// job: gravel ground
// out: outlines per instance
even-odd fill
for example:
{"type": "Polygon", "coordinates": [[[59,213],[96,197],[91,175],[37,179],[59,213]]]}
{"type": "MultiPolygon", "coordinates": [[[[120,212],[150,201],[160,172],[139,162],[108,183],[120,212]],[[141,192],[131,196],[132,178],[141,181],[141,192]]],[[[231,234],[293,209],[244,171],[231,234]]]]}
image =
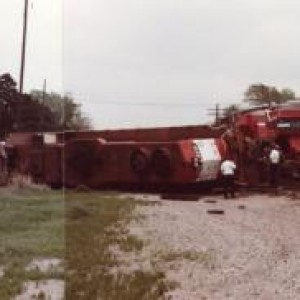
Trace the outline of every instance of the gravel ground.
{"type": "Polygon", "coordinates": [[[231,200],[223,200],[221,196],[213,196],[203,197],[196,201],[159,200],[159,197],[141,195],[136,197],[150,202],[154,200],[158,201],[157,205],[137,206],[136,217],[129,227],[131,232],[147,242],[140,255],[131,255],[131,265],[141,268],[155,267],[165,271],[169,280],[177,282],[179,286],[169,293],[169,299],[295,299],[300,299],[300,201],[286,196],[273,196],[264,195],[250,195],[231,200]],[[208,214],[207,209],[224,209],[224,215],[208,214]]]}

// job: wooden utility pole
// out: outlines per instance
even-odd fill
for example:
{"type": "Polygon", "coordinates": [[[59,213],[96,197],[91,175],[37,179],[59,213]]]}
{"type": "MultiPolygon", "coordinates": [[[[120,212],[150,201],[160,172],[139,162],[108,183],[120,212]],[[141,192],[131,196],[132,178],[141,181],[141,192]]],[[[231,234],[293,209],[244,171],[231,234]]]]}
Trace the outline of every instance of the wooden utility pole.
{"type": "Polygon", "coordinates": [[[220,120],[220,111],[219,104],[216,104],[215,117],[215,121],[216,125],[218,125],[220,120]]]}
{"type": "Polygon", "coordinates": [[[220,122],[224,116],[224,111],[227,109],[222,109],[220,108],[220,104],[216,103],[215,108],[213,109],[208,109],[208,115],[214,116],[215,120],[215,125],[219,125],[220,122]]]}
{"type": "Polygon", "coordinates": [[[44,79],[43,86],[43,94],[42,98],[43,104],[45,103],[46,93],[47,83],[46,79],[44,79]]]}
{"type": "Polygon", "coordinates": [[[21,56],[21,63],[20,78],[19,87],[19,91],[22,95],[23,91],[23,83],[24,77],[25,63],[26,45],[27,26],[28,12],[28,0],[25,0],[24,14],[23,27],[22,47],[21,56]]]}

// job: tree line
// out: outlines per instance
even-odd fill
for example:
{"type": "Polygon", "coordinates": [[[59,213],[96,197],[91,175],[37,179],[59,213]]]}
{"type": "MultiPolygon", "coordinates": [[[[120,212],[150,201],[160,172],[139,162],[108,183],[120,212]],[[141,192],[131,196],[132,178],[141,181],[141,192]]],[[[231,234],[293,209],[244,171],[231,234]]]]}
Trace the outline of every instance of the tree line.
{"type": "MultiPolygon", "coordinates": [[[[29,94],[20,94],[17,89],[17,84],[10,74],[7,73],[0,75],[0,138],[4,138],[9,132],[43,132],[90,129],[91,127],[90,120],[82,114],[81,108],[79,103],[75,102],[71,95],[66,95],[62,96],[55,92],[48,93],[38,90],[34,90],[29,94]]],[[[297,99],[295,92],[288,88],[279,89],[273,86],[269,86],[261,83],[257,83],[249,86],[245,92],[243,101],[253,106],[269,106],[281,104],[297,99]]],[[[235,104],[227,107],[223,110],[223,115],[225,119],[229,118],[240,110],[239,105],[235,104]]]]}
{"type": "MultiPolygon", "coordinates": [[[[247,103],[253,107],[264,106],[268,106],[270,107],[283,104],[291,101],[299,99],[293,90],[289,88],[284,88],[280,89],[273,86],[269,86],[261,83],[257,83],[249,86],[245,92],[243,102],[247,103]]],[[[230,117],[241,110],[238,104],[233,104],[228,106],[223,109],[223,117],[226,119],[230,118],[230,117]]]]}
{"type": "Polygon", "coordinates": [[[9,132],[44,132],[86,129],[90,128],[90,120],[82,114],[80,104],[76,103],[71,95],[66,95],[62,96],[56,93],[45,93],[42,91],[34,90],[29,94],[20,94],[17,89],[17,84],[10,74],[7,73],[0,75],[0,138],[4,138],[9,132]]]}

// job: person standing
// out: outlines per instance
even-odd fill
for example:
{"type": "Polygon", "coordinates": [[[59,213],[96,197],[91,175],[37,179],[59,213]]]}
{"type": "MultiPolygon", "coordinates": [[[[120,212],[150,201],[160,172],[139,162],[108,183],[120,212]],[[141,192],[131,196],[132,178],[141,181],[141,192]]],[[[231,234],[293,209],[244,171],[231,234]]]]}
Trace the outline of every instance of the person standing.
{"type": "Polygon", "coordinates": [[[269,156],[270,167],[269,168],[269,174],[270,186],[276,188],[278,187],[279,180],[280,174],[280,165],[282,156],[281,153],[280,149],[278,145],[273,145],[270,151],[269,156]]]}
{"type": "Polygon", "coordinates": [[[237,168],[235,162],[230,158],[228,157],[224,159],[224,160],[221,164],[220,168],[223,180],[223,186],[224,198],[227,199],[229,198],[229,194],[233,199],[235,196],[235,181],[234,183],[236,168],[237,168]]]}
{"type": "Polygon", "coordinates": [[[4,141],[0,141],[0,185],[2,185],[6,184],[7,174],[7,156],[5,148],[5,144],[6,145],[4,141]]]}
{"type": "Polygon", "coordinates": [[[1,170],[3,171],[6,167],[7,153],[6,155],[5,145],[6,145],[5,141],[0,141],[0,162],[1,170]]]}

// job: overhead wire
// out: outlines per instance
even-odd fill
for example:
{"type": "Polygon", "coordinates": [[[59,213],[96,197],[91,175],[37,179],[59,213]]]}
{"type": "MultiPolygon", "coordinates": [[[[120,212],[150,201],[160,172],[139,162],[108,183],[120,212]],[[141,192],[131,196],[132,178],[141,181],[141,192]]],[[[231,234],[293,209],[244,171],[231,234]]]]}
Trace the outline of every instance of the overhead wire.
{"type": "Polygon", "coordinates": [[[171,103],[165,102],[141,102],[123,101],[100,101],[92,104],[101,105],[107,105],[134,106],[138,106],[161,107],[166,106],[170,108],[175,107],[202,107],[202,108],[206,107],[206,106],[200,103],[175,103],[169,102],[171,103]]]}

